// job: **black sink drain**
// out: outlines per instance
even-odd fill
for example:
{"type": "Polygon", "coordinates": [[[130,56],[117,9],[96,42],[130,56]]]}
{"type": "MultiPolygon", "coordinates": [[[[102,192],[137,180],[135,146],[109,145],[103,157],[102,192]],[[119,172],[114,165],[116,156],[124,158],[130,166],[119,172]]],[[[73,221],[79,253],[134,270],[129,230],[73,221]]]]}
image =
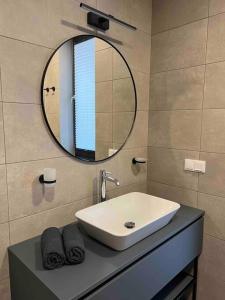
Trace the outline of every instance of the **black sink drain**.
{"type": "Polygon", "coordinates": [[[126,228],[131,229],[135,227],[135,222],[129,221],[130,222],[126,222],[124,225],[126,228]]]}

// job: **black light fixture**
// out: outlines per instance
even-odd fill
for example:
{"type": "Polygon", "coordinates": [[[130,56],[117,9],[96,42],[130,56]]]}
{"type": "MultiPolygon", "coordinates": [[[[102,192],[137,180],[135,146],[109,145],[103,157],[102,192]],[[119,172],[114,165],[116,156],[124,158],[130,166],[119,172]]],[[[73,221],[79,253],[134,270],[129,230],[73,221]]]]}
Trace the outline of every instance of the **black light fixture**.
{"type": "Polygon", "coordinates": [[[92,12],[88,12],[87,17],[87,22],[88,24],[97,28],[101,30],[105,31],[109,29],[109,21],[108,19],[98,15],[92,12]]]}
{"type": "Polygon", "coordinates": [[[87,15],[87,23],[90,25],[105,31],[109,29],[109,20],[113,21],[132,30],[137,30],[137,28],[119,19],[118,19],[111,15],[103,12],[90,6],[83,3],[80,3],[80,7],[85,9],[89,11],[89,12],[87,15]]]}

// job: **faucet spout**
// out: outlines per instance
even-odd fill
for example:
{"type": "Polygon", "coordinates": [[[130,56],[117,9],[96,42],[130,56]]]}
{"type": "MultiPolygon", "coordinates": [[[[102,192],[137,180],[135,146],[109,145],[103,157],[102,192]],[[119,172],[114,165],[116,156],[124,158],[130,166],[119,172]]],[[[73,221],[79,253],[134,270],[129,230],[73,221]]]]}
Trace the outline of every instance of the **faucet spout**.
{"type": "Polygon", "coordinates": [[[117,186],[121,185],[120,184],[118,180],[110,175],[112,175],[111,173],[106,171],[107,170],[101,170],[100,173],[100,190],[99,203],[105,201],[106,199],[106,183],[107,181],[112,182],[117,186]]]}
{"type": "Polygon", "coordinates": [[[106,179],[106,181],[109,181],[115,183],[116,186],[120,186],[120,184],[118,180],[117,179],[110,176],[107,176],[106,179]]]}

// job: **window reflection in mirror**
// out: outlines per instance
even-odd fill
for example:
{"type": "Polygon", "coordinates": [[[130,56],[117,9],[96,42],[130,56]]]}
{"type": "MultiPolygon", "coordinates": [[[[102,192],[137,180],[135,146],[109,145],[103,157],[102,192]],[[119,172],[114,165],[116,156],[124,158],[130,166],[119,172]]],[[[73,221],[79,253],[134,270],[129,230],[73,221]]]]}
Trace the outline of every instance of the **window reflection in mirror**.
{"type": "Polygon", "coordinates": [[[52,133],[62,147],[68,152],[78,158],[90,161],[96,161],[103,160],[117,152],[125,142],[131,130],[134,121],[136,110],[136,100],[135,89],[131,74],[124,60],[118,51],[107,42],[99,38],[91,36],[80,36],[82,37],[72,39],[64,43],[54,54],[50,60],[43,78],[43,107],[46,119],[52,133]]]}

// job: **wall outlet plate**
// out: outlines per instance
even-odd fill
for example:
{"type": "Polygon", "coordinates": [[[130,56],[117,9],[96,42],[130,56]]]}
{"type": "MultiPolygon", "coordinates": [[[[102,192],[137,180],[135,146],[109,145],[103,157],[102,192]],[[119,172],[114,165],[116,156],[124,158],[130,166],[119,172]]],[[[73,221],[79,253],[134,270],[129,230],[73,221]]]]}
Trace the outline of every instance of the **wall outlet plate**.
{"type": "Polygon", "coordinates": [[[205,173],[206,169],[206,162],[204,161],[199,160],[185,159],[184,170],[198,173],[205,173]]]}

